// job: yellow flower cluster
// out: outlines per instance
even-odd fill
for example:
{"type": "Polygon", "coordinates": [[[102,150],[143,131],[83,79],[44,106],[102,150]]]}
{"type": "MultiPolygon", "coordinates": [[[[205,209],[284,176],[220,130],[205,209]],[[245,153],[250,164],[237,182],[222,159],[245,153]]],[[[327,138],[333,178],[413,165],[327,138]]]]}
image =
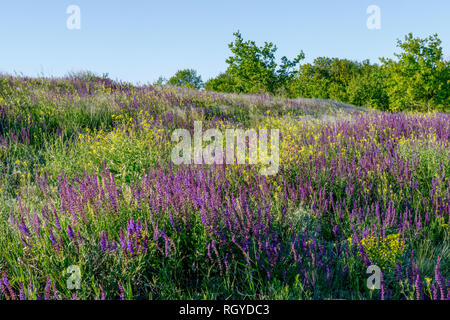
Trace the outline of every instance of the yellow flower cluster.
{"type": "Polygon", "coordinates": [[[405,248],[405,245],[399,234],[391,234],[384,238],[379,237],[375,236],[370,236],[362,239],[361,244],[368,256],[371,261],[382,269],[388,267],[392,266],[396,263],[403,253],[405,248]]]}
{"type": "Polygon", "coordinates": [[[126,117],[121,114],[112,116],[117,122],[117,127],[107,133],[101,129],[92,131],[86,129],[86,132],[79,134],[79,149],[87,151],[77,153],[85,157],[78,157],[77,164],[82,166],[84,170],[90,171],[94,168],[101,168],[106,160],[107,167],[117,173],[117,176],[128,176],[142,173],[142,170],[163,157],[170,145],[166,138],[168,134],[161,124],[155,122],[153,118],[146,113],[142,112],[135,118],[126,117]]]}

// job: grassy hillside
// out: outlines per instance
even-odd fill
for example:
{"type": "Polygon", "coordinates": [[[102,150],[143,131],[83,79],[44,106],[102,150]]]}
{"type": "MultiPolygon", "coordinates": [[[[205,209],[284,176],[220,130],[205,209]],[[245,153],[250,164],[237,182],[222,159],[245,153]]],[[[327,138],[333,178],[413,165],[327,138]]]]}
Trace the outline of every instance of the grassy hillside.
{"type": "Polygon", "coordinates": [[[449,296],[450,113],[384,113],[326,100],[277,98],[267,95],[240,95],[164,87],[136,87],[103,79],[35,79],[1,76],[0,81],[0,271],[0,299],[181,299],[330,299],[443,299],[449,296]],[[280,166],[276,175],[266,176],[259,174],[260,165],[175,165],[171,159],[173,130],[183,128],[193,131],[194,121],[202,121],[204,130],[211,128],[280,129],[280,166]],[[382,269],[381,290],[367,288],[367,267],[374,264],[382,269]],[[79,266],[79,289],[71,289],[69,283],[77,283],[77,273],[66,273],[69,266],[79,266]]]}

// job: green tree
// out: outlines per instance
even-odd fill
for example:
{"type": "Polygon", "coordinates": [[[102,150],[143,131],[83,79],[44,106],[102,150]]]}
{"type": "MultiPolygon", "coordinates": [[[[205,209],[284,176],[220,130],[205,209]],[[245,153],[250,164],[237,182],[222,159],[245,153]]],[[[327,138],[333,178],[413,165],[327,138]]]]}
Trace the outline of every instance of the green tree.
{"type": "Polygon", "coordinates": [[[389,110],[389,101],[386,84],[386,74],[381,69],[381,67],[375,64],[371,64],[366,60],[361,67],[360,72],[353,77],[348,83],[347,90],[348,102],[358,106],[365,106],[383,110],[389,110]]]}
{"type": "Polygon", "coordinates": [[[361,64],[357,62],[346,59],[333,58],[330,67],[330,79],[329,94],[330,98],[336,100],[344,102],[348,102],[347,88],[351,79],[360,72],[361,64]]]}
{"type": "Polygon", "coordinates": [[[198,75],[196,71],[192,69],[183,69],[185,70],[180,70],[176,72],[176,74],[169,79],[167,83],[168,85],[182,87],[192,88],[199,89],[203,87],[203,82],[200,75],[198,75]]]}
{"type": "Polygon", "coordinates": [[[167,79],[162,76],[161,76],[152,84],[155,86],[163,86],[167,84],[167,79]]]}
{"type": "Polygon", "coordinates": [[[290,96],[295,97],[301,96],[302,97],[317,98],[332,99],[344,102],[348,102],[348,98],[347,87],[351,79],[357,75],[360,71],[361,65],[360,63],[345,59],[322,57],[317,57],[312,64],[308,63],[300,66],[299,71],[295,78],[290,82],[288,91],[290,96]]]}
{"type": "Polygon", "coordinates": [[[382,58],[383,68],[388,75],[387,82],[387,87],[390,103],[390,107],[391,111],[408,110],[428,111],[433,110],[449,110],[450,74],[449,62],[444,60],[441,41],[436,34],[424,39],[415,38],[411,33],[404,37],[404,41],[397,40],[397,46],[402,50],[400,54],[395,54],[398,60],[388,59],[382,58]]]}
{"type": "Polygon", "coordinates": [[[289,96],[293,98],[295,97],[316,98],[329,98],[328,88],[329,86],[329,79],[328,72],[326,68],[318,68],[317,63],[312,64],[308,63],[300,66],[298,75],[289,83],[288,88],[289,96]]]}
{"type": "Polygon", "coordinates": [[[275,58],[277,47],[272,43],[265,42],[264,47],[257,46],[254,41],[244,41],[240,32],[234,32],[235,40],[228,45],[233,55],[226,60],[228,67],[226,73],[232,78],[233,88],[233,92],[252,93],[258,93],[262,92],[275,93],[278,88],[286,83],[286,81],[295,74],[294,67],[305,57],[302,51],[292,62],[285,57],[281,58],[281,64],[278,68],[275,58]]]}
{"type": "Polygon", "coordinates": [[[234,91],[235,83],[232,77],[227,73],[225,72],[220,74],[215,78],[213,78],[209,80],[205,83],[205,89],[210,91],[223,92],[229,93],[234,91]]]}

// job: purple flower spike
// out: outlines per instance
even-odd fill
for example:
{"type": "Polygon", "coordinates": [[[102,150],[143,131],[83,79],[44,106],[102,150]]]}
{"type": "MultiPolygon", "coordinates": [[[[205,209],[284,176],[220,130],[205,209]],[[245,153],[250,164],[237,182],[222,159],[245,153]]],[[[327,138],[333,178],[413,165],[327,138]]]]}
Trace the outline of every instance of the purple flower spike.
{"type": "Polygon", "coordinates": [[[69,224],[67,227],[67,231],[68,235],[72,240],[75,239],[75,236],[72,228],[69,224]]]}
{"type": "Polygon", "coordinates": [[[440,297],[441,300],[445,300],[446,298],[445,292],[446,290],[446,286],[444,283],[444,279],[441,273],[440,268],[440,257],[438,257],[437,262],[435,269],[435,279],[439,289],[440,297]]]}
{"type": "Polygon", "coordinates": [[[120,299],[122,300],[126,300],[125,299],[124,289],[121,283],[120,282],[119,280],[118,283],[120,295],[120,299]]]}
{"type": "Polygon", "coordinates": [[[423,295],[422,280],[420,278],[419,274],[417,274],[416,279],[415,285],[416,291],[416,296],[417,300],[423,300],[423,295]]]}
{"type": "Polygon", "coordinates": [[[106,231],[103,230],[102,232],[101,239],[100,243],[102,251],[104,252],[108,250],[110,246],[109,245],[108,237],[106,231]]]}
{"type": "Polygon", "coordinates": [[[25,300],[25,292],[23,283],[21,280],[20,284],[19,299],[21,300],[25,300]]]}
{"type": "Polygon", "coordinates": [[[4,285],[8,290],[9,294],[9,295],[12,300],[17,300],[17,299],[16,295],[11,286],[7,277],[7,276],[5,272],[2,280],[4,285]]]}
{"type": "Polygon", "coordinates": [[[50,294],[52,286],[51,284],[52,284],[51,280],[49,275],[47,275],[47,280],[45,290],[44,300],[50,300],[50,294]]]}
{"type": "Polygon", "coordinates": [[[103,285],[99,285],[101,293],[101,300],[106,300],[106,294],[103,287],[101,286],[103,285]]]}

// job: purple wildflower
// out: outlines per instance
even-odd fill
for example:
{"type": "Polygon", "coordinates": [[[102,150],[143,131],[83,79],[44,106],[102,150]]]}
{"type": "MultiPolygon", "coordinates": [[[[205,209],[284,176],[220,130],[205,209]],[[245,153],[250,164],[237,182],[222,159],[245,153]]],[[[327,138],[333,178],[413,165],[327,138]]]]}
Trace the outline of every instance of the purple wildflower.
{"type": "Polygon", "coordinates": [[[8,290],[10,297],[13,300],[17,300],[16,294],[15,293],[11,286],[7,277],[6,273],[5,272],[3,278],[3,283],[8,290]]]}
{"type": "Polygon", "coordinates": [[[119,290],[120,294],[120,298],[121,300],[125,300],[124,288],[123,287],[120,281],[118,281],[119,290]]]}
{"type": "Polygon", "coordinates": [[[440,268],[440,257],[438,257],[437,262],[435,269],[435,279],[437,284],[438,284],[440,295],[441,300],[445,300],[446,297],[445,292],[446,287],[445,289],[444,279],[441,273],[440,268]]]}
{"type": "Polygon", "coordinates": [[[423,300],[423,292],[422,281],[419,274],[417,274],[416,279],[415,286],[416,292],[416,296],[417,300],[423,300]]]}
{"type": "Polygon", "coordinates": [[[19,299],[21,300],[25,300],[25,292],[24,288],[23,281],[21,281],[20,284],[19,299]]]}
{"type": "Polygon", "coordinates": [[[51,285],[52,283],[49,275],[47,275],[47,280],[45,290],[44,300],[50,300],[51,285]]]}
{"type": "Polygon", "coordinates": [[[67,227],[67,231],[69,238],[71,238],[73,241],[75,238],[75,236],[72,228],[70,224],[67,227]]]}
{"type": "Polygon", "coordinates": [[[101,284],[99,286],[101,294],[101,300],[106,300],[106,294],[104,290],[104,289],[101,284]]]}

